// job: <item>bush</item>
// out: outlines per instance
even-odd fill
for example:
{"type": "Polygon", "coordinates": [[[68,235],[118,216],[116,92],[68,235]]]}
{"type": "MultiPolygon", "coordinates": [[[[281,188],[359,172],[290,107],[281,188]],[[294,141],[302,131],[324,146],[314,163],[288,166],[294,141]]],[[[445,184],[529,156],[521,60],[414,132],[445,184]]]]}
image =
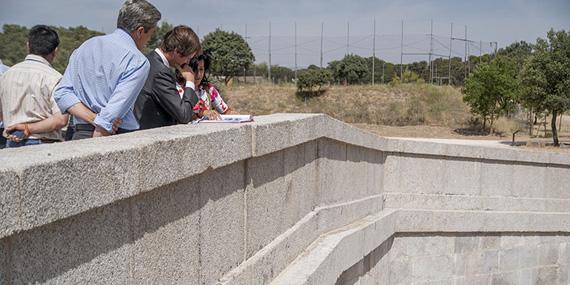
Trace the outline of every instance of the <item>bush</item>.
{"type": "Polygon", "coordinates": [[[328,70],[324,69],[308,69],[299,73],[296,85],[297,85],[297,93],[302,95],[305,97],[309,97],[312,95],[317,95],[323,91],[322,89],[329,84],[332,78],[332,74],[328,70]]]}

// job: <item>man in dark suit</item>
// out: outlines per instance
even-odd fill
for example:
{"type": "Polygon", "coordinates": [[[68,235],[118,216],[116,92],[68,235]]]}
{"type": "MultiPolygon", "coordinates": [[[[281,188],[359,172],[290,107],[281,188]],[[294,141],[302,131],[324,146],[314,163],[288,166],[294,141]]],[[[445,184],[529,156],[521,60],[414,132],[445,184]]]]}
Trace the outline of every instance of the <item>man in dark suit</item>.
{"type": "Polygon", "coordinates": [[[182,25],[174,28],[165,34],[159,46],[147,56],[150,63],[150,71],[146,82],[134,106],[134,113],[140,124],[140,129],[147,129],[178,124],[185,124],[191,121],[194,113],[193,107],[199,101],[194,89],[194,74],[188,63],[201,49],[199,38],[190,27],[182,25]],[[173,68],[178,69],[186,80],[182,97],[177,90],[175,73],[173,68]]]}

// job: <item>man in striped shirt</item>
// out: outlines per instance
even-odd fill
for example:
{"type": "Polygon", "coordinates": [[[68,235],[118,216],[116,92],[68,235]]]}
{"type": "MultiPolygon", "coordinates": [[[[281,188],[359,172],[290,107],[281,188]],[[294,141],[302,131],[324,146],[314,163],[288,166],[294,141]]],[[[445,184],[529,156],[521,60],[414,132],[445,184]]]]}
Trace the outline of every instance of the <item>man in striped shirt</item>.
{"type": "Polygon", "coordinates": [[[57,52],[57,48],[59,44],[59,39],[56,31],[49,27],[42,25],[37,25],[30,30],[28,38],[28,46],[29,52],[24,61],[13,66],[0,77],[0,107],[4,123],[6,128],[3,134],[8,139],[6,147],[17,147],[51,142],[62,141],[61,129],[67,124],[68,116],[62,114],[54,100],[52,93],[63,76],[51,66],[57,52]]]}

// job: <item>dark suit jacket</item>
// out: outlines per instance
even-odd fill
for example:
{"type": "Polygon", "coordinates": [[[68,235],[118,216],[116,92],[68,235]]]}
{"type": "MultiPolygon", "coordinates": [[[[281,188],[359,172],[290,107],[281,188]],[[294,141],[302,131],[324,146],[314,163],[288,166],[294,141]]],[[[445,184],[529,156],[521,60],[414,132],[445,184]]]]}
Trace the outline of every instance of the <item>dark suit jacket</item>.
{"type": "Polygon", "coordinates": [[[184,124],[188,123],[192,120],[193,110],[193,106],[198,102],[198,98],[194,90],[190,88],[185,88],[184,95],[181,99],[177,90],[175,73],[163,63],[160,56],[156,51],[152,51],[147,57],[150,63],[150,70],[147,80],[138,97],[135,103],[134,109],[134,113],[140,125],[140,129],[147,129],[172,125],[180,123],[184,124]]]}

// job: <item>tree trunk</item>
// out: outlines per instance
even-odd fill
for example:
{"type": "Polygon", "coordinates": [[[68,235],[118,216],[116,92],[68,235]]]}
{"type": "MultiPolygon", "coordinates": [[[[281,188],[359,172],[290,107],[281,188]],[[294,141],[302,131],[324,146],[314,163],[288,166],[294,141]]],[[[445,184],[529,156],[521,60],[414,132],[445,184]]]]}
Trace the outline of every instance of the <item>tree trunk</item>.
{"type": "Polygon", "coordinates": [[[485,133],[486,129],[486,123],[487,119],[485,115],[483,118],[483,130],[485,133]]]}
{"type": "Polygon", "coordinates": [[[530,109],[528,116],[529,132],[529,137],[532,137],[533,133],[533,116],[532,109],[530,109]]]}
{"type": "Polygon", "coordinates": [[[554,110],[552,113],[552,118],[551,122],[553,141],[555,146],[559,146],[558,134],[557,132],[556,125],[557,115],[557,111],[554,110]]]}

